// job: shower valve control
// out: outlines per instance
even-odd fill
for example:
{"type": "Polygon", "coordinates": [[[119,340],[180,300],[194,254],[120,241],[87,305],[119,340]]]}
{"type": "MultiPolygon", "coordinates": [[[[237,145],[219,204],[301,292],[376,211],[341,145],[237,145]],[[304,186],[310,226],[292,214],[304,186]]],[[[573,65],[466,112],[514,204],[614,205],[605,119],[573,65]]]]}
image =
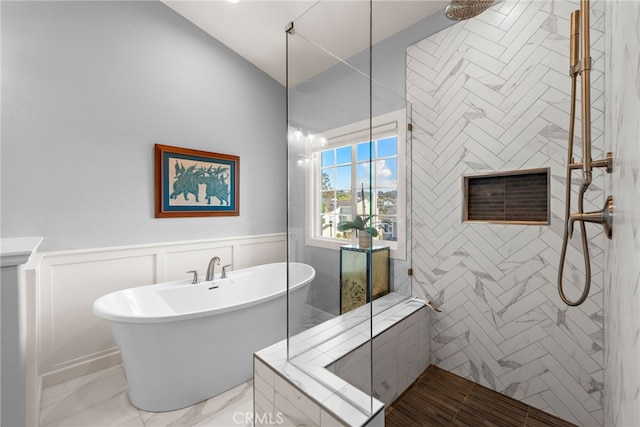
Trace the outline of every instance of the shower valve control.
{"type": "Polygon", "coordinates": [[[569,236],[572,236],[575,221],[591,222],[602,225],[607,238],[612,239],[613,213],[614,208],[612,196],[608,196],[603,209],[599,211],[582,213],[574,213],[570,215],[569,222],[569,236]]]}

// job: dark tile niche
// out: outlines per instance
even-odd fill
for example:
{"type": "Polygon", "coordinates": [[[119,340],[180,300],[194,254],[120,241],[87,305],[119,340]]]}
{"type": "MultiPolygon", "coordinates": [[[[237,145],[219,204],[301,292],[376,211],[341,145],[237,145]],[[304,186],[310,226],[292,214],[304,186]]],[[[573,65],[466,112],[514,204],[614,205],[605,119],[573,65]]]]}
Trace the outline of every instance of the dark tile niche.
{"type": "Polygon", "coordinates": [[[463,221],[530,224],[541,225],[549,224],[549,168],[543,169],[493,173],[484,175],[465,176],[463,180],[463,221]]]}

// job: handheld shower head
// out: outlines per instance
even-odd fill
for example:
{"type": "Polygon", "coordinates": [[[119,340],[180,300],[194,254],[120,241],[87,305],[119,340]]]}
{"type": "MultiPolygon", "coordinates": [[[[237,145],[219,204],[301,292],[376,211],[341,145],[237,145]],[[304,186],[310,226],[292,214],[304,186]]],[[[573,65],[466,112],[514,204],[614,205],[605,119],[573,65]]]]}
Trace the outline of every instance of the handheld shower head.
{"type": "Polygon", "coordinates": [[[576,10],[571,13],[570,26],[570,76],[577,76],[580,72],[579,64],[580,56],[580,10],[576,10]]]}
{"type": "Polygon", "coordinates": [[[494,0],[450,0],[450,2],[445,9],[445,13],[448,18],[454,20],[462,20],[469,19],[478,15],[486,10],[493,4],[494,0]]]}

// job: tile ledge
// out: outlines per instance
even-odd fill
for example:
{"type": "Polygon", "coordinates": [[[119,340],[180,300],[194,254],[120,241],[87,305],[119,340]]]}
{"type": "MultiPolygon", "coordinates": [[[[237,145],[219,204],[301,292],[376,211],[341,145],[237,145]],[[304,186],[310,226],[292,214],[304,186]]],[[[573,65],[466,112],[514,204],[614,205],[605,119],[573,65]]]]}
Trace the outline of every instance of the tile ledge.
{"type": "Polygon", "coordinates": [[[26,263],[29,258],[37,249],[40,245],[44,237],[19,237],[15,238],[0,238],[0,266],[4,267],[20,265],[26,263]]]}
{"type": "MultiPolygon", "coordinates": [[[[384,404],[375,398],[357,389],[325,368],[358,347],[363,343],[345,347],[339,356],[333,356],[324,360],[321,366],[311,363],[301,363],[295,364],[296,359],[315,347],[318,343],[309,342],[310,346],[290,360],[287,359],[287,339],[254,353],[254,357],[259,360],[313,401],[321,408],[347,425],[356,426],[365,426],[384,410],[384,404]],[[315,376],[322,376],[326,381],[321,382],[306,371],[315,372],[315,376]],[[371,401],[371,407],[364,407],[356,402],[371,401]],[[344,396],[340,389],[348,389],[351,398],[344,396]],[[332,388],[324,383],[332,383],[332,388]]],[[[377,312],[373,318],[373,339],[421,309],[427,309],[423,304],[395,293],[391,293],[376,300],[372,309],[377,312]],[[381,310],[375,309],[384,307],[391,302],[393,304],[381,310]]],[[[357,311],[366,312],[368,304],[353,311],[329,320],[336,326],[362,313],[352,313],[357,311]]],[[[338,339],[354,328],[348,328],[330,339],[338,339]]],[[[317,328],[323,329],[321,324],[304,332],[309,332],[317,328]]]]}

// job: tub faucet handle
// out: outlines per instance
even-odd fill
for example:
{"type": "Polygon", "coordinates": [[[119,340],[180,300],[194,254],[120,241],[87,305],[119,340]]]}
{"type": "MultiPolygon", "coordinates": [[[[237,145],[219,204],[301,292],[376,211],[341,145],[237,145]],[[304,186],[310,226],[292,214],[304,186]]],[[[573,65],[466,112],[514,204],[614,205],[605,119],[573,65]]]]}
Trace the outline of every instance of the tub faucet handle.
{"type": "Polygon", "coordinates": [[[222,267],[221,279],[227,278],[227,270],[230,266],[232,271],[233,269],[233,268],[232,264],[227,264],[222,267]]]}
{"type": "Polygon", "coordinates": [[[201,281],[199,281],[198,271],[196,270],[191,270],[186,272],[187,273],[193,273],[193,278],[191,283],[193,284],[197,284],[201,281]]]}

